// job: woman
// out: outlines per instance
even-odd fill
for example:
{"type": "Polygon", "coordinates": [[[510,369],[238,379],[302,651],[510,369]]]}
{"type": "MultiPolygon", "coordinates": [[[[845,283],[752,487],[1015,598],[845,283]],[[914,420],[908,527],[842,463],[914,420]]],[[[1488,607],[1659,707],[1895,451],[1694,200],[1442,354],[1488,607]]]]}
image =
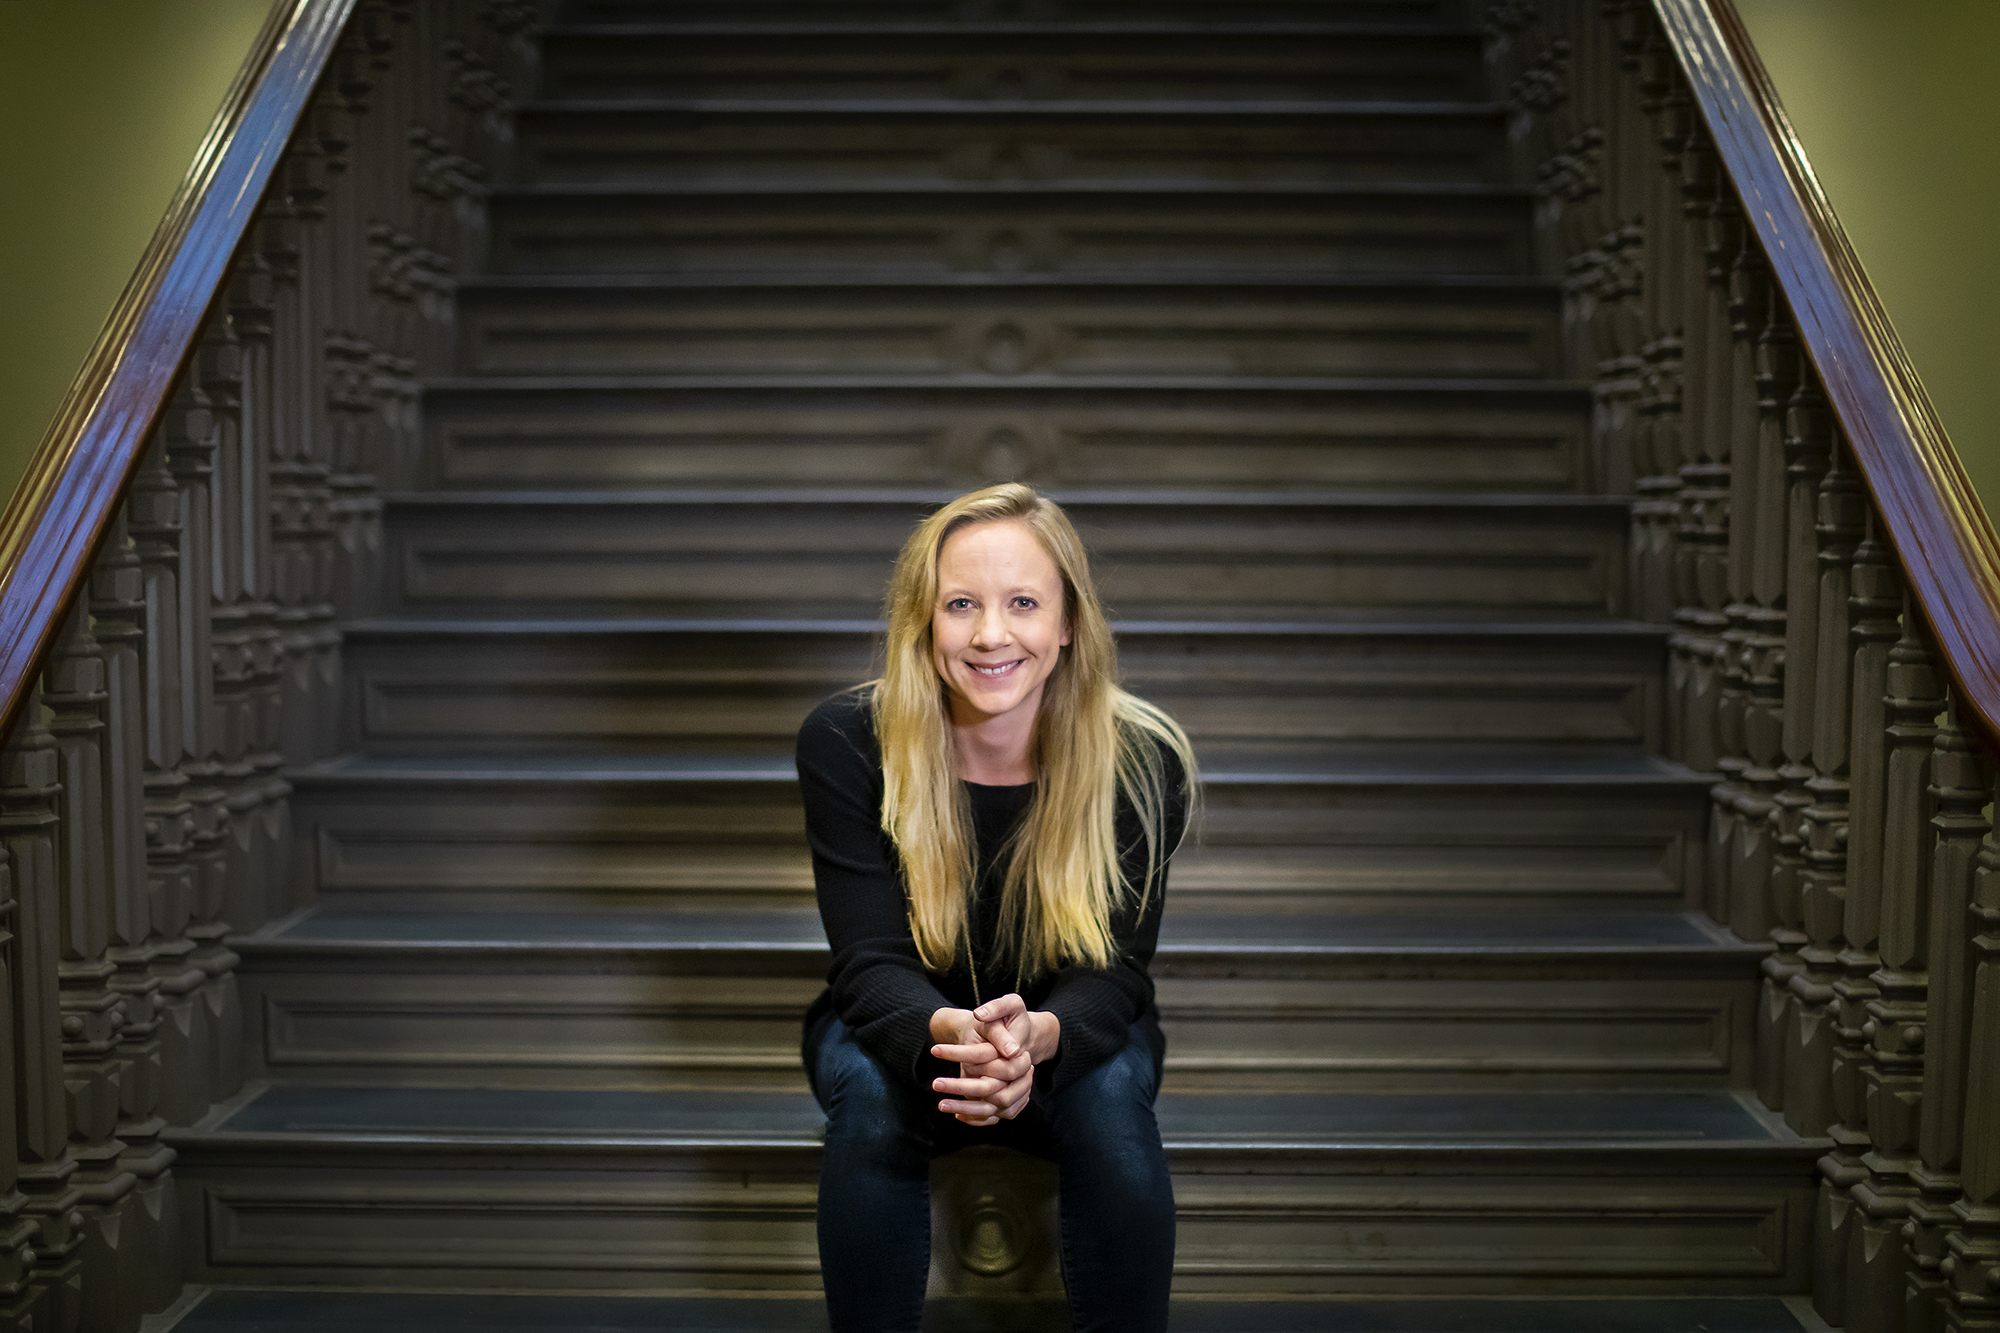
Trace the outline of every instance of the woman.
{"type": "Polygon", "coordinates": [[[825,701],[802,726],[796,749],[820,910],[832,953],[828,988],[807,1013],[804,1062],[828,1122],[819,1196],[819,1250],[831,1322],[837,1331],[918,1329],[929,1263],[928,1167],[932,1157],[979,1142],[1012,1145],[1059,1163],[1063,1270],[1076,1329],[1165,1329],[1173,1253],[1174,1203],[1153,1108],[1165,1049],[1147,969],[1157,940],[1168,860],[1185,832],[1196,770],[1186,734],[1161,712],[1117,688],[1114,645],[1077,534],[1060,508],[1023,485],[1002,485],[961,497],[922,522],[899,556],[888,594],[887,668],[878,680],[825,701]]]}

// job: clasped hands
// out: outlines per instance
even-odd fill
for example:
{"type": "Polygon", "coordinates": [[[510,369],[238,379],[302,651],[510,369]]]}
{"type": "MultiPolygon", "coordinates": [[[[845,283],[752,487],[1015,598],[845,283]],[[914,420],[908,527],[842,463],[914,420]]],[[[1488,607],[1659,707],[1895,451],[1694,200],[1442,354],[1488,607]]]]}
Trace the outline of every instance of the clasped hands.
{"type": "Polygon", "coordinates": [[[989,1126],[1014,1117],[1027,1106],[1036,1066],[1053,1057],[1059,1044],[1060,1021],[1052,1012],[1028,1010],[1021,996],[1009,992],[972,1010],[941,1008],[930,1017],[933,1056],[960,1064],[960,1077],[934,1079],[933,1090],[945,1095],[938,1108],[971,1126],[989,1126]]]}

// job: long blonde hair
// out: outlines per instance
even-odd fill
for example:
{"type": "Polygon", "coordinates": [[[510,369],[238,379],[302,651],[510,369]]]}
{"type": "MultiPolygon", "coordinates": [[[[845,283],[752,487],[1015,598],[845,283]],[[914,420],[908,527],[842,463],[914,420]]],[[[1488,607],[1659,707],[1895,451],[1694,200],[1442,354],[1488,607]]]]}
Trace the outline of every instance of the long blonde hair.
{"type": "Polygon", "coordinates": [[[934,664],[932,630],[942,546],[965,526],[1017,521],[1033,534],[1062,577],[1064,617],[1071,638],[1043,687],[1028,758],[1036,774],[1034,796],[1005,857],[999,937],[1019,976],[1032,976],[1070,962],[1106,966],[1116,953],[1111,927],[1113,909],[1131,892],[1143,908],[1173,848],[1164,847],[1167,799],[1163,746],[1179,759],[1191,823],[1196,790],[1196,762],[1186,733],[1165,713],[1119,688],[1115,644],[1091,578],[1082,543],[1063,509],[1023,484],[1004,484],[959,497],[922,521],[900,552],[887,594],[887,666],[872,688],[885,783],[881,822],[897,849],[908,897],[911,932],[927,968],[948,969],[968,935],[968,910],[978,875],[969,803],[958,778],[947,687],[934,664]],[[1147,846],[1146,880],[1133,891],[1125,882],[1114,824],[1121,791],[1135,812],[1147,846]]]}

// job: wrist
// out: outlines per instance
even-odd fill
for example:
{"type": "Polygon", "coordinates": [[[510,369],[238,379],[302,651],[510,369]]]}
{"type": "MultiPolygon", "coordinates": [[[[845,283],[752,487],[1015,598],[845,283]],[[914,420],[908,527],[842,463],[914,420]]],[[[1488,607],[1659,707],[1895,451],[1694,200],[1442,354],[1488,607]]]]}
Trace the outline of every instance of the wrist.
{"type": "Polygon", "coordinates": [[[1055,1057],[1060,1043],[1061,1022],[1058,1016],[1048,1011],[1033,1011],[1029,1014],[1031,1025],[1029,1048],[1032,1062],[1039,1065],[1055,1057]]]}

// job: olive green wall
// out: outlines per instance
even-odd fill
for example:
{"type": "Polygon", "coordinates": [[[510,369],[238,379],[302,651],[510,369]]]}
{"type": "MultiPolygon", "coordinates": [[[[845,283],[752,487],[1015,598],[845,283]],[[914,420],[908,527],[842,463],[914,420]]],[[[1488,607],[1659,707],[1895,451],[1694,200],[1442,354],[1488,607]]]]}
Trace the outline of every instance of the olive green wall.
{"type": "Polygon", "coordinates": [[[0,497],[9,496],[168,204],[272,5],[270,0],[0,0],[0,294],[0,497]]]}
{"type": "Polygon", "coordinates": [[[1736,0],[1813,164],[1991,515],[2000,513],[2000,251],[2000,94],[1993,79],[2000,66],[2000,5],[1991,0],[1736,0]]]}

